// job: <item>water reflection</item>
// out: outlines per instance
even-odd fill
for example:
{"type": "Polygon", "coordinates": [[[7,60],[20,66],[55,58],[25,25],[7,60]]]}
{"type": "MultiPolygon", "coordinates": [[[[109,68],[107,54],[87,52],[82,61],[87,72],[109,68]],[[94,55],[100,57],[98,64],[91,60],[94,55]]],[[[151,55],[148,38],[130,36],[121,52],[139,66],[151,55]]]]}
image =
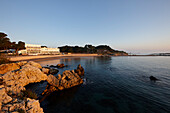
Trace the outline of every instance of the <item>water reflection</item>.
{"type": "Polygon", "coordinates": [[[59,64],[60,63],[60,59],[56,59],[54,60],[49,60],[39,61],[38,63],[42,64],[41,65],[41,66],[54,65],[59,64]]]}
{"type": "Polygon", "coordinates": [[[104,57],[84,57],[80,58],[68,58],[62,59],[58,61],[52,60],[51,62],[43,63],[43,65],[50,64],[56,65],[58,63],[63,63],[70,66],[59,70],[61,74],[65,70],[71,70],[76,68],[79,63],[85,68],[85,77],[84,79],[86,82],[80,86],[59,92],[53,93],[46,98],[41,104],[45,112],[46,113],[88,113],[86,112],[97,113],[101,112],[110,113],[128,113],[126,112],[133,113],[168,113],[170,110],[170,79],[169,75],[170,71],[170,58],[166,59],[157,57],[152,58],[150,57],[104,57]],[[149,77],[151,74],[162,80],[156,82],[150,82],[149,77]]]}

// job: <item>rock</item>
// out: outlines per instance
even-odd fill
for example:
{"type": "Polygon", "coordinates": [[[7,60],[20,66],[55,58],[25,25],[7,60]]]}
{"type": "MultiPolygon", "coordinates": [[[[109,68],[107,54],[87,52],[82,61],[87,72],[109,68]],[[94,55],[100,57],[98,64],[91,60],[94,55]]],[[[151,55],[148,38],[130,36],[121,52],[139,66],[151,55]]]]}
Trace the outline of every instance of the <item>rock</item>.
{"type": "Polygon", "coordinates": [[[57,64],[57,66],[55,67],[60,68],[64,68],[65,66],[63,63],[61,64],[57,64]]]}
{"type": "Polygon", "coordinates": [[[42,66],[38,63],[31,61],[30,61],[26,64],[28,65],[32,65],[30,66],[36,67],[40,69],[42,69],[42,66]]]}
{"type": "Polygon", "coordinates": [[[46,68],[42,68],[42,72],[45,74],[49,74],[50,70],[51,69],[46,68]]]}
{"type": "Polygon", "coordinates": [[[49,74],[57,74],[59,71],[57,69],[51,68],[49,70],[49,74]]]}
{"type": "MultiPolygon", "coordinates": [[[[52,75],[49,75],[47,78],[47,80],[48,84],[46,88],[42,94],[48,94],[54,91],[56,91],[70,88],[75,86],[78,85],[82,84],[83,82],[82,78],[73,70],[72,71],[68,70],[65,70],[61,76],[59,73],[57,77],[56,77],[52,75]]],[[[82,70],[81,69],[82,69],[82,67],[80,68],[81,64],[78,69],[79,69],[83,72],[82,70]]],[[[82,74],[81,72],[81,76],[82,74]]]]}
{"type": "Polygon", "coordinates": [[[42,95],[46,94],[47,95],[55,91],[59,91],[58,90],[56,87],[49,84],[47,84],[46,88],[43,92],[42,95]]]}
{"type": "Polygon", "coordinates": [[[0,100],[0,110],[1,112],[2,103],[0,100]]]}
{"type": "Polygon", "coordinates": [[[42,107],[41,109],[40,104],[38,100],[27,98],[27,102],[26,111],[28,113],[44,113],[42,107]]]}
{"type": "Polygon", "coordinates": [[[69,70],[65,70],[67,71],[64,71],[60,80],[60,84],[58,88],[61,90],[64,89],[70,88],[77,85],[84,83],[83,82],[82,78],[76,73],[71,73],[73,72],[69,70]]]}
{"type": "Polygon", "coordinates": [[[80,63],[75,71],[79,76],[85,75],[84,74],[84,69],[81,65],[80,63]]]}
{"type": "Polygon", "coordinates": [[[31,99],[27,98],[28,99],[20,100],[22,99],[17,97],[20,95],[20,97],[22,93],[19,93],[23,90],[25,90],[25,88],[24,86],[30,83],[32,83],[39,82],[43,80],[47,80],[47,75],[43,73],[40,69],[42,68],[40,64],[36,63],[31,61],[32,62],[22,62],[0,65],[0,69],[2,68],[0,76],[0,112],[3,113],[17,113],[21,112],[34,113],[43,113],[43,109],[40,106],[40,104],[38,100],[31,99]]]}
{"type": "Polygon", "coordinates": [[[46,80],[47,79],[47,75],[42,72],[41,71],[40,69],[31,65],[25,64],[27,65],[22,66],[21,69],[9,72],[8,72],[2,76],[3,80],[3,81],[7,86],[7,91],[11,91],[15,94],[20,93],[21,90],[25,90],[24,86],[28,85],[30,83],[34,83],[39,82],[43,80],[46,80]]]}
{"type": "Polygon", "coordinates": [[[59,85],[59,81],[56,77],[52,75],[48,75],[47,80],[48,83],[53,86],[58,87],[59,85]]]}
{"type": "Polygon", "coordinates": [[[151,76],[149,77],[151,81],[155,81],[159,79],[155,78],[157,77],[151,76]]]}
{"type": "Polygon", "coordinates": [[[7,72],[15,70],[20,69],[20,67],[26,64],[28,62],[23,61],[23,62],[14,63],[4,64],[0,65],[0,74],[5,74],[7,72]]]}
{"type": "Polygon", "coordinates": [[[10,96],[8,96],[5,90],[5,88],[0,88],[0,100],[1,104],[5,104],[13,100],[12,99],[10,96]]]}
{"type": "Polygon", "coordinates": [[[56,68],[58,66],[51,65],[48,67],[52,67],[56,68]]]}

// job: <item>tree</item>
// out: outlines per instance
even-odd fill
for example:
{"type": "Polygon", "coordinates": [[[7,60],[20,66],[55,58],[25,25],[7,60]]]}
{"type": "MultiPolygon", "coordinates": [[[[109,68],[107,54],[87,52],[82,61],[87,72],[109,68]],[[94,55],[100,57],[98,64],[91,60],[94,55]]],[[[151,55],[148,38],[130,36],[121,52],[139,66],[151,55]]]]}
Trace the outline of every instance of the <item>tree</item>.
{"type": "Polygon", "coordinates": [[[4,38],[8,35],[2,32],[0,32],[0,39],[3,38],[4,38]]]}
{"type": "Polygon", "coordinates": [[[7,38],[7,34],[0,32],[0,50],[5,50],[10,48],[10,45],[11,43],[9,38],[7,38]]]}
{"type": "Polygon", "coordinates": [[[22,49],[25,49],[25,42],[19,41],[18,44],[15,45],[16,53],[17,55],[18,53],[18,51],[22,49]]]}

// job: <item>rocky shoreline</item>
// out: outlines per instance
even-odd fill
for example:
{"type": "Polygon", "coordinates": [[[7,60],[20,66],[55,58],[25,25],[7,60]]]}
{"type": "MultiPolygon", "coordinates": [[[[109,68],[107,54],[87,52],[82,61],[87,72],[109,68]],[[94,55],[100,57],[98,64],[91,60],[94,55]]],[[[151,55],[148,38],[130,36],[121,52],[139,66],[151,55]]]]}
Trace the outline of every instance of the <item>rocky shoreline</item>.
{"type": "Polygon", "coordinates": [[[82,77],[84,74],[84,70],[82,66],[78,65],[77,69],[73,70],[65,70],[62,75],[58,74],[57,76],[52,75],[58,73],[58,70],[54,68],[49,68],[51,67],[45,68],[41,67],[41,65],[35,62],[31,61],[27,62],[28,61],[23,61],[21,62],[16,63],[4,64],[0,65],[0,112],[5,113],[11,112],[12,113],[18,113],[22,112],[29,113],[43,113],[43,109],[40,107],[40,103],[39,100],[28,98],[30,97],[24,97],[23,99],[23,92],[21,92],[26,90],[25,86],[31,83],[35,83],[43,81],[47,81],[48,83],[45,90],[42,93],[42,95],[49,95],[51,92],[65,89],[70,88],[83,83],[82,77]]]}

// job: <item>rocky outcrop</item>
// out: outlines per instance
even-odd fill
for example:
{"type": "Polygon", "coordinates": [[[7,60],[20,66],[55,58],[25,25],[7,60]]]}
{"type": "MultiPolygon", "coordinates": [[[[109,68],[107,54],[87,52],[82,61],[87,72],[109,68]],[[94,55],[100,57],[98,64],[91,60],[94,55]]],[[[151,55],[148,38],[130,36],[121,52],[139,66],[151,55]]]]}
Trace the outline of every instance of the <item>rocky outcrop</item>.
{"type": "MultiPolygon", "coordinates": [[[[46,91],[45,89],[43,93],[42,94],[42,95],[52,93],[50,92],[61,90],[66,89],[79,85],[83,83],[83,80],[80,75],[83,75],[81,73],[79,76],[79,74],[74,71],[75,70],[69,71],[71,70],[66,70],[66,72],[65,70],[61,76],[59,73],[57,77],[56,77],[52,75],[49,75],[47,78],[48,85],[46,87],[46,91]]],[[[81,65],[77,66],[79,67],[78,70],[80,67],[81,65]]]]}
{"type": "Polygon", "coordinates": [[[4,83],[7,87],[7,91],[13,91],[11,92],[15,94],[20,93],[21,90],[25,90],[24,86],[28,85],[30,83],[34,83],[39,82],[43,80],[46,80],[47,79],[47,75],[45,74],[38,68],[36,66],[34,67],[28,64],[27,64],[23,66],[22,67],[22,68],[18,70],[8,72],[2,76],[3,81],[4,83]]]}
{"type": "Polygon", "coordinates": [[[22,100],[18,98],[11,98],[10,96],[10,101],[4,104],[0,104],[0,112],[3,113],[15,113],[13,112],[18,113],[22,112],[29,113],[44,113],[43,110],[40,106],[39,100],[32,99],[28,98],[24,100],[22,100]]]}
{"type": "Polygon", "coordinates": [[[23,62],[13,63],[8,64],[4,64],[0,65],[0,74],[4,74],[10,71],[16,70],[21,68],[20,67],[26,64],[28,62],[24,61],[23,62]]]}
{"type": "Polygon", "coordinates": [[[73,71],[68,70],[64,71],[62,75],[58,74],[56,78],[53,74],[59,73],[58,72],[58,70],[53,68],[42,68],[40,64],[31,61],[29,62],[24,62],[26,61],[22,62],[7,64],[0,65],[0,113],[9,113],[7,112],[15,113],[19,112],[36,113],[43,113],[43,109],[40,106],[40,104],[38,100],[32,99],[25,97],[21,96],[23,91],[21,90],[25,90],[25,86],[31,83],[34,83],[42,81],[47,80],[48,84],[46,87],[46,90],[44,90],[43,94],[48,94],[54,91],[62,90],[65,89],[70,88],[83,83],[81,76],[84,75],[84,71],[83,66],[79,65],[76,70],[71,70],[73,71]]]}
{"type": "Polygon", "coordinates": [[[24,99],[19,98],[19,95],[23,94],[20,92],[26,88],[24,86],[28,85],[30,83],[41,82],[39,81],[45,80],[47,79],[47,75],[39,69],[42,69],[41,65],[37,63],[31,61],[29,62],[22,62],[7,64],[0,65],[0,73],[1,71],[0,78],[0,111],[1,113],[16,112],[38,113],[43,113],[43,109],[41,108],[38,100],[28,98],[24,99]]]}
{"type": "Polygon", "coordinates": [[[38,63],[31,61],[30,61],[25,65],[27,65],[41,69],[42,69],[42,66],[38,63]]]}
{"type": "MultiPolygon", "coordinates": [[[[9,102],[13,99],[10,96],[7,95],[6,92],[4,85],[2,85],[0,86],[1,88],[0,88],[0,102],[1,104],[5,104],[9,102]]],[[[0,107],[2,107],[0,106],[0,107]]],[[[0,109],[1,109],[1,108],[0,109]]]]}

